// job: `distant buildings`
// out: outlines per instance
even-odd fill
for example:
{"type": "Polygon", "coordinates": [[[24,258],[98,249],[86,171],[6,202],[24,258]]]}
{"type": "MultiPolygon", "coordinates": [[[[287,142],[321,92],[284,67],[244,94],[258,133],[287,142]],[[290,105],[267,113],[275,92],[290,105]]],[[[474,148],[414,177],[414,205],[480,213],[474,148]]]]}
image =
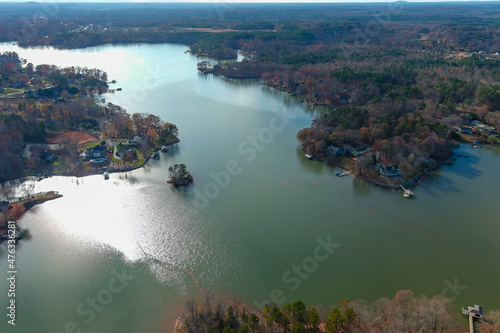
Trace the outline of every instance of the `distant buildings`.
{"type": "Polygon", "coordinates": [[[495,128],[491,126],[484,124],[478,121],[473,121],[471,124],[471,125],[475,132],[480,134],[487,135],[492,134],[494,131],[495,133],[495,128]]]}
{"type": "Polygon", "coordinates": [[[496,133],[496,129],[492,126],[487,125],[482,123],[481,122],[476,120],[468,124],[456,128],[456,131],[463,134],[467,134],[469,135],[476,134],[487,135],[494,134],[496,133]]]}

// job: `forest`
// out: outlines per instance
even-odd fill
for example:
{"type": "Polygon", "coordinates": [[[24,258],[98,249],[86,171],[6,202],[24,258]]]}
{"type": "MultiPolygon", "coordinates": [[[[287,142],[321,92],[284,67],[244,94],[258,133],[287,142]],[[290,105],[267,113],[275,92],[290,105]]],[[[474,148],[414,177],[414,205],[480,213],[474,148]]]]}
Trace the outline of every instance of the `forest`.
{"type": "MultiPolygon", "coordinates": [[[[467,326],[468,319],[459,315],[451,309],[451,304],[450,300],[440,295],[435,296],[430,299],[424,296],[417,297],[411,290],[399,290],[392,299],[381,298],[371,303],[364,300],[344,300],[340,304],[326,308],[321,305],[312,305],[308,308],[301,300],[281,305],[270,302],[260,311],[250,310],[235,297],[230,301],[217,300],[212,293],[206,293],[200,301],[189,300],[186,304],[184,314],[178,317],[177,330],[173,333],[198,333],[202,332],[225,333],[245,333],[249,332],[270,333],[315,333],[319,332],[338,333],[386,333],[455,332],[460,331],[461,327],[467,326]]],[[[500,310],[494,310],[488,312],[477,324],[480,333],[491,333],[498,332],[500,327],[500,310]]]]}

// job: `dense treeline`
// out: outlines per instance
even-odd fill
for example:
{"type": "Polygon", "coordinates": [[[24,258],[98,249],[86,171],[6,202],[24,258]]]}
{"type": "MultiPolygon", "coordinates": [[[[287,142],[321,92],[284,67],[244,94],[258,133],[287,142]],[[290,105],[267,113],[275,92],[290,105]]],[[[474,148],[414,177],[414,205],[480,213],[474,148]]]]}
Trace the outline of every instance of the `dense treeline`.
{"type": "MultiPolygon", "coordinates": [[[[301,300],[279,306],[271,302],[267,304],[261,313],[250,311],[238,301],[224,302],[216,300],[213,295],[209,293],[205,294],[203,300],[198,303],[192,300],[187,302],[185,314],[179,317],[179,324],[175,333],[186,333],[215,332],[231,333],[242,332],[283,333],[287,332],[296,333],[317,332],[340,333],[397,333],[406,332],[410,333],[427,332],[454,332],[462,326],[467,326],[465,318],[462,322],[459,315],[453,312],[450,306],[450,300],[440,295],[435,296],[430,299],[424,296],[417,298],[411,290],[399,290],[393,299],[381,298],[372,303],[363,300],[343,301],[338,305],[327,309],[322,306],[312,306],[308,308],[301,300]]],[[[499,311],[491,311],[478,325],[481,333],[497,332],[500,324],[499,311]]]]}
{"type": "MultiPolygon", "coordinates": [[[[354,149],[365,146],[372,147],[377,155],[372,158],[361,158],[356,161],[357,174],[367,176],[377,161],[398,165],[406,176],[414,175],[424,168],[451,156],[452,139],[459,139],[458,129],[475,121],[495,127],[500,127],[500,85],[499,26],[491,21],[476,6],[467,19],[451,8],[441,17],[431,16],[428,8],[406,4],[398,10],[405,18],[391,16],[390,11],[385,17],[371,13],[374,7],[368,5],[357,14],[346,10],[339,14],[339,21],[309,21],[278,23],[273,31],[277,35],[283,31],[306,30],[315,37],[301,40],[256,37],[251,39],[242,34],[236,46],[224,44],[228,47],[241,49],[248,57],[240,62],[199,63],[200,71],[235,78],[262,78],[265,84],[290,93],[309,103],[328,106],[336,110],[315,120],[311,127],[300,132],[298,138],[307,153],[325,159],[328,146],[342,147],[347,144],[354,149]],[[444,18],[455,20],[452,26],[444,22],[444,18]],[[361,120],[357,114],[361,109],[364,116],[361,120]]],[[[478,133],[474,140],[483,140],[491,143],[498,142],[493,131],[486,131],[478,133]]],[[[438,12],[446,7],[431,5],[438,12]]],[[[223,43],[223,36],[218,34],[211,41],[217,38],[223,43]]]]}
{"type": "MultiPolygon", "coordinates": [[[[163,42],[176,42],[199,46],[191,48],[198,53],[200,46],[203,53],[226,57],[234,54],[235,48],[260,53],[260,60],[304,65],[335,60],[344,50],[337,47],[343,43],[347,46],[364,47],[370,44],[385,46],[389,50],[395,47],[406,49],[424,43],[424,47],[429,50],[434,48],[458,50],[463,48],[483,50],[490,54],[500,51],[500,40],[498,33],[499,5],[495,3],[469,4],[450,4],[442,3],[427,5],[399,2],[395,3],[359,4],[242,4],[232,3],[198,4],[66,4],[11,3],[0,5],[0,41],[16,41],[23,45],[58,45],[66,47],[83,47],[106,43],[163,42]],[[327,52],[317,56],[312,44],[327,45],[327,52]],[[216,29],[219,33],[201,33],[185,29],[216,29]],[[269,45],[270,40],[277,42],[269,45]]],[[[366,57],[360,51],[358,57],[366,57]]]]}

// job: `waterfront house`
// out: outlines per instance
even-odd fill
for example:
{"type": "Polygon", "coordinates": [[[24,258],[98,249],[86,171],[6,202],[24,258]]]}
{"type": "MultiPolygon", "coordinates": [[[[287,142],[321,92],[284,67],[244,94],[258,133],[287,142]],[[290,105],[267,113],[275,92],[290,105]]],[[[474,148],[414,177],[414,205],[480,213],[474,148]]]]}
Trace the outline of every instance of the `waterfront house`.
{"type": "Polygon", "coordinates": [[[378,170],[380,175],[385,178],[396,178],[401,177],[401,171],[400,171],[398,166],[396,165],[380,165],[378,170]]]}
{"type": "Polygon", "coordinates": [[[55,159],[55,157],[51,151],[45,150],[41,152],[40,151],[39,157],[42,162],[49,163],[54,161],[55,159]]]}
{"type": "Polygon", "coordinates": [[[477,123],[474,125],[474,129],[475,131],[484,135],[491,134],[494,132],[495,132],[495,128],[491,126],[481,123],[477,123]]]}
{"type": "Polygon", "coordinates": [[[342,149],[332,145],[331,145],[326,148],[326,152],[335,155],[341,155],[342,153],[342,149]]]}
{"type": "Polygon", "coordinates": [[[87,149],[85,152],[85,158],[83,159],[88,160],[94,158],[101,158],[106,156],[107,150],[107,149],[105,145],[96,145],[95,147],[87,149]]]}
{"type": "Polygon", "coordinates": [[[467,126],[461,126],[460,129],[460,133],[467,134],[472,134],[473,132],[472,128],[467,126]]]}

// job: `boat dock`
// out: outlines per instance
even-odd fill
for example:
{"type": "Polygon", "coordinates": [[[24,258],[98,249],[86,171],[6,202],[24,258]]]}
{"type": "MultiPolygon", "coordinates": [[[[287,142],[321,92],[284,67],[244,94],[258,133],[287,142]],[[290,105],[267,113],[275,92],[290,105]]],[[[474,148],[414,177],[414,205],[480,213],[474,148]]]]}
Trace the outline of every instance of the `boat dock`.
{"type": "Polygon", "coordinates": [[[469,317],[469,333],[477,333],[476,323],[481,319],[485,319],[485,317],[483,313],[482,306],[476,305],[475,303],[474,307],[468,306],[467,310],[462,307],[462,314],[469,317]]]}
{"type": "Polygon", "coordinates": [[[400,185],[400,186],[403,191],[403,196],[407,198],[410,198],[414,196],[414,193],[408,189],[404,188],[403,185],[400,185]]]}

